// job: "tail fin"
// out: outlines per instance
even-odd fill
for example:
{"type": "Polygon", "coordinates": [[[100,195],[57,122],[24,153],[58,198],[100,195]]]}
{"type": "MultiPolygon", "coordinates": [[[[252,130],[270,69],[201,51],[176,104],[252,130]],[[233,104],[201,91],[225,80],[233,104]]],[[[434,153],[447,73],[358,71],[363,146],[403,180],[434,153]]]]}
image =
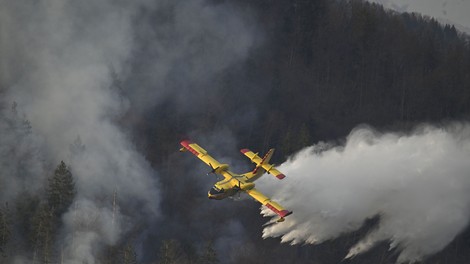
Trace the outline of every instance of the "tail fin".
{"type": "Polygon", "coordinates": [[[283,174],[275,168],[274,169],[274,165],[269,163],[270,160],[273,154],[275,149],[270,149],[263,158],[259,157],[257,153],[255,153],[248,149],[242,149],[241,152],[246,156],[254,163],[256,164],[256,165],[255,169],[251,172],[253,174],[249,176],[247,176],[249,181],[253,181],[260,177],[260,176],[266,172],[269,174],[271,174],[279,179],[281,179],[285,178],[285,175],[283,174]]]}

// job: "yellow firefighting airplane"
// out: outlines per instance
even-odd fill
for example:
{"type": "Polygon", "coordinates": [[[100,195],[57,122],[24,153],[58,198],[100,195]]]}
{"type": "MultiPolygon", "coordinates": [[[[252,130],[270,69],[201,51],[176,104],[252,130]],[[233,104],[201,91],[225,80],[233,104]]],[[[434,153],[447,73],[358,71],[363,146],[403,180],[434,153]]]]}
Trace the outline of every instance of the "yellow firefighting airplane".
{"type": "Polygon", "coordinates": [[[189,151],[211,167],[211,172],[222,175],[225,178],[215,184],[208,193],[209,199],[213,199],[220,200],[236,194],[240,192],[245,192],[280,216],[280,218],[276,221],[281,222],[285,220],[283,218],[293,213],[285,209],[279,204],[271,200],[255,188],[255,184],[253,182],[262,176],[266,172],[280,179],[286,178],[285,176],[271,164],[269,162],[275,150],[271,148],[263,158],[261,158],[255,153],[247,149],[242,149],[241,152],[251,160],[256,166],[253,171],[239,175],[228,170],[228,164],[222,164],[209,155],[208,152],[197,144],[188,140],[184,140],[179,143],[183,146],[180,150],[182,152],[189,151]]]}

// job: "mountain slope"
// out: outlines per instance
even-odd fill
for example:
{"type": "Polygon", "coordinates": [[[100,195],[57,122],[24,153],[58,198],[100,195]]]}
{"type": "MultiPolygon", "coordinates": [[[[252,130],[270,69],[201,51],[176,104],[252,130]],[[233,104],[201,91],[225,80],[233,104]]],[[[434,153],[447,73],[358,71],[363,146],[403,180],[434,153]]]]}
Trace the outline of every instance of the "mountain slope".
{"type": "Polygon", "coordinates": [[[384,7],[401,12],[416,12],[433,17],[443,24],[449,24],[454,25],[457,29],[470,35],[470,16],[467,15],[470,11],[470,2],[462,0],[369,0],[370,2],[381,3],[384,7]]]}

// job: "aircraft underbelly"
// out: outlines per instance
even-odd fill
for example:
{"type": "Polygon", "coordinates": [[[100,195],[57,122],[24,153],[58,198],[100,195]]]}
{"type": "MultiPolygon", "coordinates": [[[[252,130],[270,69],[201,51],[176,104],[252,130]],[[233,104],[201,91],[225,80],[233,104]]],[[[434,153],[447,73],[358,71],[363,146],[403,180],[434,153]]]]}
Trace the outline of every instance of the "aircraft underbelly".
{"type": "Polygon", "coordinates": [[[209,194],[208,197],[210,199],[221,200],[226,198],[230,196],[232,196],[237,193],[237,190],[233,189],[228,189],[224,192],[219,194],[209,194]]]}

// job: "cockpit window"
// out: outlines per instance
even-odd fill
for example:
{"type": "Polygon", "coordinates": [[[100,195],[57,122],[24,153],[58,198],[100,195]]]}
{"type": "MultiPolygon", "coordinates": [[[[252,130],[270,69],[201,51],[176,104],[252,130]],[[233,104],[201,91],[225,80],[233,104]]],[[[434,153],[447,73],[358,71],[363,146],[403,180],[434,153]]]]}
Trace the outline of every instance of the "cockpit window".
{"type": "Polygon", "coordinates": [[[224,193],[224,189],[220,189],[214,186],[214,187],[211,188],[209,192],[211,195],[220,194],[220,193],[224,193]]]}

